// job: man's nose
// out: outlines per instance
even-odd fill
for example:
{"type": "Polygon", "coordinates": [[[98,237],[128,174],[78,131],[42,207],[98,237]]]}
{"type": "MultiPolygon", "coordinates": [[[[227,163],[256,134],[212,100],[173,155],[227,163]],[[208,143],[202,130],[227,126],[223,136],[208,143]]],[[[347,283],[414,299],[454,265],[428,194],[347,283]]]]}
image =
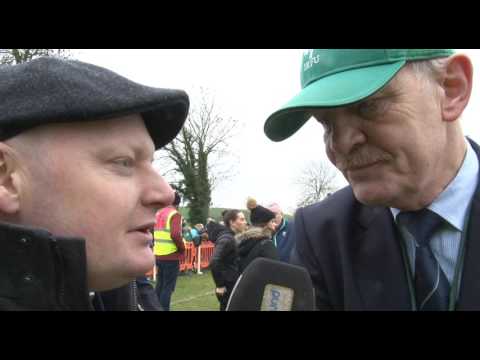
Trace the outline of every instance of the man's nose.
{"type": "Polygon", "coordinates": [[[171,205],[174,201],[175,196],[172,188],[164,178],[154,170],[152,168],[153,173],[149,182],[150,184],[149,188],[144,196],[144,205],[158,209],[171,205]]]}
{"type": "Polygon", "coordinates": [[[366,142],[366,137],[359,122],[360,120],[353,117],[348,117],[346,116],[337,118],[331,125],[331,128],[329,132],[326,136],[326,143],[329,148],[329,150],[342,155],[347,155],[356,147],[366,142]]]}

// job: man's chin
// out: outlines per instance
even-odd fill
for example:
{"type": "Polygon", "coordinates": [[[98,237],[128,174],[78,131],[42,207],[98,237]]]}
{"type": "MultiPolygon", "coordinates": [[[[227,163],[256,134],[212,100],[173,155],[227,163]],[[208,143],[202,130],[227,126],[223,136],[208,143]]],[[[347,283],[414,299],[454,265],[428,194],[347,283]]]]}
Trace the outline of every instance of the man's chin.
{"type": "Polygon", "coordinates": [[[353,190],[355,198],[361,203],[367,206],[389,206],[390,197],[379,189],[357,188],[354,187],[353,190]]]}
{"type": "Polygon", "coordinates": [[[155,258],[153,254],[152,254],[147,257],[143,257],[142,259],[135,263],[135,266],[132,266],[131,270],[131,274],[135,276],[136,277],[142,276],[144,275],[153,269],[155,262],[155,258]]]}
{"type": "Polygon", "coordinates": [[[144,258],[141,261],[126,263],[119,269],[117,269],[117,274],[120,275],[113,278],[106,278],[102,279],[98,276],[93,276],[93,279],[89,282],[88,286],[90,291],[105,291],[121,287],[126,285],[130,282],[134,281],[138,277],[144,276],[153,269],[154,265],[154,259],[153,255],[150,262],[150,257],[146,262],[144,258]]]}

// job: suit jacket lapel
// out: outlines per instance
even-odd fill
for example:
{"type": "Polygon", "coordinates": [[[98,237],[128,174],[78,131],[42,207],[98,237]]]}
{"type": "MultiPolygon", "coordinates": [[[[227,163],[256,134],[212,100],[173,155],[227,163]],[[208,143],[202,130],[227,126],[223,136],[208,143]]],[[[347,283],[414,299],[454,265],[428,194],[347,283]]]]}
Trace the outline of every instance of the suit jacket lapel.
{"type": "MultiPolygon", "coordinates": [[[[466,242],[465,255],[457,310],[480,310],[480,180],[472,201],[467,233],[468,237],[466,242]]],[[[480,149],[477,144],[469,140],[479,159],[480,157],[480,149]]]]}
{"type": "Polygon", "coordinates": [[[411,308],[406,272],[399,243],[397,239],[397,233],[392,216],[388,208],[373,208],[360,206],[359,226],[365,231],[357,231],[358,235],[355,240],[356,248],[353,255],[353,265],[354,275],[357,279],[358,290],[363,301],[365,310],[410,310],[411,308]]]}

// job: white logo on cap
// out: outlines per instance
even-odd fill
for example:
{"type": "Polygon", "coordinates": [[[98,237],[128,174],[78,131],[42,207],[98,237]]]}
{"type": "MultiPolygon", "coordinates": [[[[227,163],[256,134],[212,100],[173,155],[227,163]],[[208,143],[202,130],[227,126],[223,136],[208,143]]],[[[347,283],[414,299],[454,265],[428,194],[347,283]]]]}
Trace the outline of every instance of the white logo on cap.
{"type": "Polygon", "coordinates": [[[304,61],[303,66],[303,70],[306,71],[312,67],[314,63],[315,64],[318,64],[320,60],[320,56],[318,54],[315,56],[313,56],[313,53],[314,49],[307,49],[303,51],[304,61]],[[308,55],[308,59],[307,57],[308,55]]]}
{"type": "Polygon", "coordinates": [[[303,51],[303,55],[304,57],[308,55],[308,56],[310,60],[313,56],[313,49],[306,49],[303,51]]]}

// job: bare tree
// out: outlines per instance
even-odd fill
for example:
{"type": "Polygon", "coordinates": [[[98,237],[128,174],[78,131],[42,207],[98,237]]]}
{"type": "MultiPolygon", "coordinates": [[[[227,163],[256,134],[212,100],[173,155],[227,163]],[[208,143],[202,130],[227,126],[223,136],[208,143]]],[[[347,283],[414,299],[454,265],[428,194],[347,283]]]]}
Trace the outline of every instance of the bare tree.
{"type": "Polygon", "coordinates": [[[295,182],[301,189],[299,200],[296,206],[301,207],[309,205],[319,201],[326,197],[330,193],[338,189],[335,185],[338,172],[332,165],[324,161],[320,161],[318,162],[310,162],[303,170],[295,182]]]}
{"type": "Polygon", "coordinates": [[[229,153],[228,142],[232,137],[238,121],[233,119],[224,117],[218,113],[213,99],[206,90],[201,89],[200,101],[197,106],[192,106],[187,121],[177,137],[169,144],[157,153],[156,159],[163,164],[161,173],[175,179],[173,183],[189,204],[190,212],[190,222],[195,223],[206,223],[211,202],[211,193],[215,186],[228,178],[232,168],[224,161],[229,153]]]}
{"type": "Polygon", "coordinates": [[[68,58],[71,56],[69,50],[65,49],[0,49],[0,64],[4,65],[6,64],[11,65],[23,63],[34,59],[35,58],[43,56],[51,56],[55,57],[68,58]]]}

